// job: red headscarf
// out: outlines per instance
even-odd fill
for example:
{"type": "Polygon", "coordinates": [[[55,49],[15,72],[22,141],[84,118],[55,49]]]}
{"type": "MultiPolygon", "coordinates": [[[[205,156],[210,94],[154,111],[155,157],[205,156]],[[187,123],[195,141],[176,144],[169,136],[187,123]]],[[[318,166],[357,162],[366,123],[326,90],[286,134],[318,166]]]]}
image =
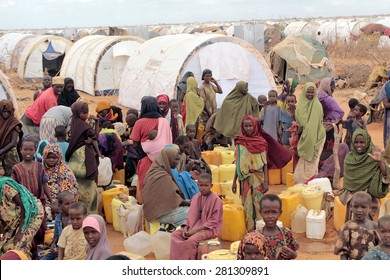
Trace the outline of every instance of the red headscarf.
{"type": "Polygon", "coordinates": [[[258,153],[262,153],[262,152],[267,150],[268,146],[268,145],[265,139],[261,136],[260,137],[259,131],[258,122],[256,118],[251,115],[246,115],[242,118],[241,123],[241,128],[242,134],[236,137],[235,140],[235,144],[237,144],[244,145],[250,153],[254,154],[258,153]],[[250,119],[253,125],[253,131],[251,135],[247,135],[244,130],[243,123],[245,119],[250,119]]]}
{"type": "Polygon", "coordinates": [[[161,95],[157,96],[157,101],[158,103],[163,102],[165,102],[167,104],[166,108],[164,112],[161,112],[162,116],[165,118],[168,113],[169,109],[169,99],[168,95],[164,94],[159,94],[161,95]]]}

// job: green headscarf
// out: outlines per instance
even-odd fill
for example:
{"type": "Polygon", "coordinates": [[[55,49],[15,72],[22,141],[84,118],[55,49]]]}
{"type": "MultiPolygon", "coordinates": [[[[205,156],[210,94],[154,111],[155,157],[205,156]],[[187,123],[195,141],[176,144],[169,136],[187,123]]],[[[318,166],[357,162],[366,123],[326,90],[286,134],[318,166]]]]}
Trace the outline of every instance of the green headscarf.
{"type": "Polygon", "coordinates": [[[186,108],[186,125],[194,125],[197,121],[199,116],[202,112],[204,108],[204,100],[198,95],[197,91],[198,87],[198,83],[194,77],[189,77],[187,80],[187,89],[186,93],[184,97],[184,101],[186,108]]]}
{"type": "Polygon", "coordinates": [[[18,183],[14,180],[8,177],[1,177],[0,180],[0,197],[2,197],[2,194],[4,187],[6,184],[14,189],[19,193],[23,206],[25,210],[25,216],[23,225],[22,229],[22,233],[24,233],[29,225],[31,220],[38,214],[38,206],[36,201],[36,197],[26,188],[22,185],[18,183]]]}
{"type": "Polygon", "coordinates": [[[290,86],[289,91],[290,89],[290,93],[292,93],[295,89],[297,85],[297,81],[295,79],[289,78],[288,79],[290,86]]]}
{"type": "Polygon", "coordinates": [[[314,83],[306,83],[301,92],[297,106],[296,113],[295,117],[299,127],[303,129],[298,144],[298,153],[299,157],[304,159],[308,161],[312,161],[320,156],[319,151],[321,147],[324,143],[325,135],[325,130],[323,126],[323,111],[321,103],[319,102],[316,87],[314,83]],[[309,87],[314,87],[314,96],[312,100],[307,99],[306,94],[309,87]]]}
{"type": "Polygon", "coordinates": [[[227,137],[233,137],[241,134],[241,121],[242,117],[248,114],[258,118],[259,114],[259,109],[258,104],[256,98],[252,96],[249,92],[247,94],[243,93],[244,88],[246,87],[248,83],[244,81],[241,81],[237,83],[235,88],[228,94],[224,100],[221,108],[217,113],[214,125],[215,130],[221,134],[227,137]]]}
{"type": "Polygon", "coordinates": [[[370,136],[366,130],[359,128],[357,128],[352,137],[352,145],[351,150],[347,155],[344,162],[344,188],[349,191],[354,193],[358,191],[364,191],[368,190],[369,194],[376,198],[384,198],[388,192],[388,185],[382,182],[382,176],[380,168],[377,162],[374,161],[368,154],[373,152],[373,145],[370,136]],[[355,140],[358,135],[362,135],[366,143],[366,146],[363,152],[359,154],[354,145],[355,140]]]}

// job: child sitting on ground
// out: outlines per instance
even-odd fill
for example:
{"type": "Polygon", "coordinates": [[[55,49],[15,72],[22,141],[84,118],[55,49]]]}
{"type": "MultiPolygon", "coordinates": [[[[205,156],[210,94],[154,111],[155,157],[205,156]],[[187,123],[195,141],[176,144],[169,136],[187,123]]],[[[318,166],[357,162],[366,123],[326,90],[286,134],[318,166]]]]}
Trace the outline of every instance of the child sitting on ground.
{"type": "Polygon", "coordinates": [[[266,225],[259,232],[265,237],[267,241],[265,246],[268,248],[268,252],[266,252],[266,258],[270,260],[287,260],[294,259],[298,256],[296,252],[299,248],[299,244],[293,236],[292,232],[288,228],[282,227],[277,227],[277,222],[282,212],[282,201],[277,195],[273,194],[265,194],[260,201],[260,213],[266,225]]]}
{"type": "Polygon", "coordinates": [[[69,144],[70,143],[66,142],[66,130],[65,126],[60,125],[55,127],[55,136],[57,139],[56,145],[57,144],[61,147],[62,155],[62,156],[65,162],[65,155],[67,150],[69,146],[69,144]]]}
{"type": "Polygon", "coordinates": [[[222,217],[223,211],[222,202],[218,195],[210,191],[213,185],[211,175],[206,173],[199,174],[198,183],[200,193],[193,196],[187,218],[179,230],[172,232],[170,258],[172,260],[193,260],[197,259],[198,245],[200,241],[214,238],[220,235],[222,228],[222,217]]]}
{"type": "Polygon", "coordinates": [[[252,231],[254,232],[247,233],[242,239],[239,245],[238,251],[237,254],[237,260],[264,260],[267,254],[268,249],[266,246],[266,240],[264,236],[257,231],[252,231]]]}
{"type": "Polygon", "coordinates": [[[292,122],[295,121],[295,112],[297,100],[296,102],[296,96],[292,94],[288,94],[290,95],[287,95],[286,100],[287,107],[282,113],[282,131],[281,144],[288,149],[290,148],[290,143],[291,133],[288,129],[292,126],[292,122]]]}
{"type": "Polygon", "coordinates": [[[69,208],[69,213],[71,224],[64,228],[58,241],[58,260],[81,260],[85,259],[86,253],[85,248],[87,244],[84,235],[82,228],[82,224],[84,219],[87,214],[87,206],[83,201],[78,201],[72,203],[69,208]]]}
{"type": "Polygon", "coordinates": [[[380,244],[372,249],[370,249],[367,253],[362,259],[363,260],[390,260],[390,215],[386,215],[381,217],[378,221],[379,235],[381,240],[380,244]]]}
{"type": "Polygon", "coordinates": [[[263,129],[276,140],[280,142],[280,138],[282,133],[281,120],[282,120],[281,109],[277,104],[277,92],[274,90],[270,90],[268,94],[268,103],[269,104],[264,107],[264,112],[262,120],[263,125],[263,129]]]}
{"type": "Polygon", "coordinates": [[[55,221],[54,234],[52,240],[50,244],[50,252],[45,255],[41,257],[41,260],[53,260],[57,258],[57,243],[62,232],[64,228],[70,224],[69,207],[74,201],[74,194],[68,191],[62,191],[58,196],[58,202],[61,208],[61,212],[55,217],[55,221]]]}
{"type": "Polygon", "coordinates": [[[377,223],[369,219],[370,208],[372,199],[370,195],[367,192],[359,191],[353,194],[351,202],[352,215],[352,219],[345,223],[341,228],[339,233],[339,237],[336,243],[334,251],[335,255],[340,255],[340,260],[360,260],[367,252],[378,244],[378,240],[375,231],[377,228],[377,223]]]}

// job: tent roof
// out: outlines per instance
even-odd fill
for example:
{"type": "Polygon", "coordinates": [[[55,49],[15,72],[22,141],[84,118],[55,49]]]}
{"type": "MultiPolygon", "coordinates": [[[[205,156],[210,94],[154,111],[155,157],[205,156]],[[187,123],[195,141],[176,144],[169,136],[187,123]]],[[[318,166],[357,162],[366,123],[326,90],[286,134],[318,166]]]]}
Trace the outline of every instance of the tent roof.
{"type": "Polygon", "coordinates": [[[4,64],[5,69],[10,69],[12,65],[12,61],[13,53],[19,42],[26,38],[30,37],[34,37],[36,35],[31,34],[11,33],[7,33],[0,37],[0,64],[4,64]]]}
{"type": "Polygon", "coordinates": [[[15,116],[18,117],[19,117],[19,112],[17,100],[16,98],[8,77],[0,70],[0,100],[5,99],[11,100],[13,103],[15,111],[15,116]]]}

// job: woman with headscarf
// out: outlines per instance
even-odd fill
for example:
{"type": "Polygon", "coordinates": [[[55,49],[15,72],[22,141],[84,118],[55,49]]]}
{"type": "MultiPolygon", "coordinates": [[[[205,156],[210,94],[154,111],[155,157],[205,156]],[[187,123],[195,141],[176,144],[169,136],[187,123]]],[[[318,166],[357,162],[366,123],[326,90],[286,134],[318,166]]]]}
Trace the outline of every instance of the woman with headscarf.
{"type": "Polygon", "coordinates": [[[360,191],[368,192],[373,198],[382,198],[386,196],[389,191],[389,183],[388,174],[390,174],[390,170],[383,157],[381,152],[375,148],[367,131],[359,128],[354,133],[352,137],[352,149],[347,155],[344,162],[344,183],[343,188],[340,194],[340,201],[347,206],[346,221],[348,221],[351,217],[351,211],[349,203],[354,193],[360,191]]]}
{"type": "Polygon", "coordinates": [[[198,84],[195,78],[190,76],[187,80],[187,91],[185,96],[184,97],[184,103],[186,108],[186,112],[185,125],[194,125],[197,129],[198,121],[199,117],[202,112],[204,108],[204,100],[199,96],[198,91],[198,84]]]}
{"type": "Polygon", "coordinates": [[[5,99],[0,101],[0,108],[1,112],[0,123],[0,169],[4,168],[3,169],[4,173],[0,175],[11,176],[12,170],[12,166],[20,162],[19,155],[17,149],[18,144],[22,136],[21,124],[20,121],[15,118],[14,113],[14,107],[12,101],[5,99]]]}
{"type": "Polygon", "coordinates": [[[59,96],[57,101],[58,105],[66,106],[67,107],[71,107],[71,105],[79,99],[81,98],[75,89],[74,85],[74,81],[72,78],[68,77],[64,79],[64,88],[62,92],[59,96]]]}
{"type": "Polygon", "coordinates": [[[184,97],[186,93],[187,89],[187,79],[190,77],[194,77],[194,76],[193,72],[189,71],[187,71],[183,76],[179,82],[177,88],[177,99],[179,103],[178,113],[182,115],[184,120],[185,120],[186,113],[184,103],[184,97]]]}
{"type": "Polygon", "coordinates": [[[57,142],[57,138],[55,136],[55,128],[61,125],[67,127],[71,118],[72,114],[71,108],[66,106],[56,106],[49,109],[43,116],[40,123],[39,130],[39,138],[42,140],[46,140],[51,143],[57,142]]]}
{"type": "Polygon", "coordinates": [[[286,99],[289,94],[293,94],[297,85],[297,83],[295,79],[289,78],[285,80],[282,85],[282,93],[277,97],[278,99],[278,104],[281,108],[283,110],[287,109],[286,99]]]}
{"type": "Polygon", "coordinates": [[[384,108],[384,122],[383,135],[384,147],[386,147],[388,140],[390,137],[390,81],[387,81],[381,89],[378,98],[382,101],[384,108]]]}
{"type": "Polygon", "coordinates": [[[105,260],[112,255],[112,251],[107,238],[106,227],[105,220],[101,216],[97,215],[89,215],[83,220],[82,227],[84,234],[84,236],[87,242],[86,251],[86,260],[105,260]]]}
{"type": "Polygon", "coordinates": [[[169,106],[169,99],[168,95],[164,94],[159,94],[161,95],[157,96],[157,100],[160,110],[161,115],[167,120],[170,125],[172,133],[172,137],[173,141],[179,136],[179,127],[178,122],[177,115],[172,112],[169,106]]]}
{"type": "Polygon", "coordinates": [[[97,116],[99,123],[100,127],[101,126],[106,122],[114,123],[118,121],[121,122],[124,120],[120,119],[119,114],[114,112],[110,103],[111,102],[105,101],[100,101],[97,105],[96,110],[97,116]]]}
{"type": "Polygon", "coordinates": [[[207,121],[212,115],[212,114],[216,113],[217,109],[216,93],[221,94],[223,93],[222,89],[216,80],[212,76],[212,71],[209,69],[205,69],[202,74],[202,78],[203,82],[199,89],[199,93],[200,97],[204,100],[204,107],[203,111],[200,116],[200,123],[206,126],[207,121]]]}
{"type": "Polygon", "coordinates": [[[267,156],[267,143],[263,137],[259,135],[258,120],[251,115],[246,115],[242,118],[241,125],[242,134],[235,138],[236,150],[236,170],[232,188],[233,193],[236,193],[237,189],[236,181],[238,177],[240,185],[240,192],[243,203],[246,222],[246,228],[248,232],[255,230],[256,225],[256,221],[260,219],[260,200],[263,194],[268,191],[268,179],[267,156]]]}
{"type": "Polygon", "coordinates": [[[154,161],[150,167],[143,182],[144,186],[142,190],[142,195],[144,204],[143,208],[145,220],[150,221],[156,220],[164,224],[170,224],[175,228],[181,225],[185,220],[188,213],[190,202],[184,199],[184,196],[173,177],[171,169],[176,167],[179,161],[179,153],[177,148],[170,147],[164,148],[154,161]]]}
{"type": "Polygon", "coordinates": [[[324,115],[323,120],[326,132],[326,138],[322,153],[320,159],[320,167],[324,162],[328,158],[333,154],[334,138],[334,131],[333,124],[338,124],[341,122],[344,115],[344,111],[340,107],[332,96],[335,89],[335,82],[333,78],[324,78],[321,82],[318,91],[318,98],[322,106],[324,115]]]}
{"type": "Polygon", "coordinates": [[[299,140],[297,148],[297,152],[299,159],[294,172],[294,181],[296,184],[305,183],[316,176],[318,172],[318,166],[325,139],[325,130],[323,124],[323,111],[322,106],[318,99],[315,83],[306,83],[301,92],[296,111],[296,122],[298,125],[299,140]]]}
{"type": "Polygon", "coordinates": [[[63,191],[69,191],[73,194],[76,201],[78,200],[78,186],[77,181],[72,170],[68,167],[63,159],[61,147],[57,144],[48,144],[44,149],[43,154],[43,158],[42,162],[46,173],[47,173],[48,179],[47,184],[50,190],[51,196],[53,200],[56,200],[59,193],[63,191]]]}
{"type": "Polygon", "coordinates": [[[8,177],[0,177],[0,231],[2,235],[0,242],[0,255],[11,249],[21,251],[31,259],[31,252],[34,236],[40,228],[44,217],[44,209],[40,200],[38,199],[25,188],[14,180],[8,177]]]}
{"type": "Polygon", "coordinates": [[[136,121],[131,133],[130,138],[133,142],[133,146],[137,150],[139,157],[139,161],[137,167],[138,182],[137,191],[137,199],[139,203],[142,203],[142,194],[143,182],[156,154],[157,154],[168,144],[172,144],[172,137],[169,142],[169,135],[171,138],[170,128],[165,118],[162,117],[156,98],[151,96],[144,96],[141,101],[141,109],[140,118],[136,121]],[[148,140],[148,133],[153,130],[157,130],[157,137],[153,140],[148,140]],[[143,150],[147,148],[147,152],[143,150]]]}
{"type": "Polygon", "coordinates": [[[79,200],[85,202],[88,206],[88,213],[97,213],[97,188],[98,172],[99,158],[100,154],[98,149],[97,142],[96,128],[93,128],[87,123],[89,110],[87,102],[77,101],[71,107],[73,115],[71,122],[69,146],[65,157],[78,182],[78,188],[79,200]]]}
{"type": "Polygon", "coordinates": [[[236,85],[234,89],[230,92],[224,100],[222,106],[218,112],[215,120],[214,127],[217,132],[227,137],[235,137],[241,133],[240,121],[244,115],[251,115],[255,117],[259,117],[259,108],[257,100],[248,92],[248,83],[244,81],[239,81],[236,85]]]}
{"type": "Polygon", "coordinates": [[[237,253],[237,260],[265,260],[268,253],[268,248],[266,245],[266,239],[259,231],[253,231],[248,233],[244,236],[240,242],[237,253]]]}

